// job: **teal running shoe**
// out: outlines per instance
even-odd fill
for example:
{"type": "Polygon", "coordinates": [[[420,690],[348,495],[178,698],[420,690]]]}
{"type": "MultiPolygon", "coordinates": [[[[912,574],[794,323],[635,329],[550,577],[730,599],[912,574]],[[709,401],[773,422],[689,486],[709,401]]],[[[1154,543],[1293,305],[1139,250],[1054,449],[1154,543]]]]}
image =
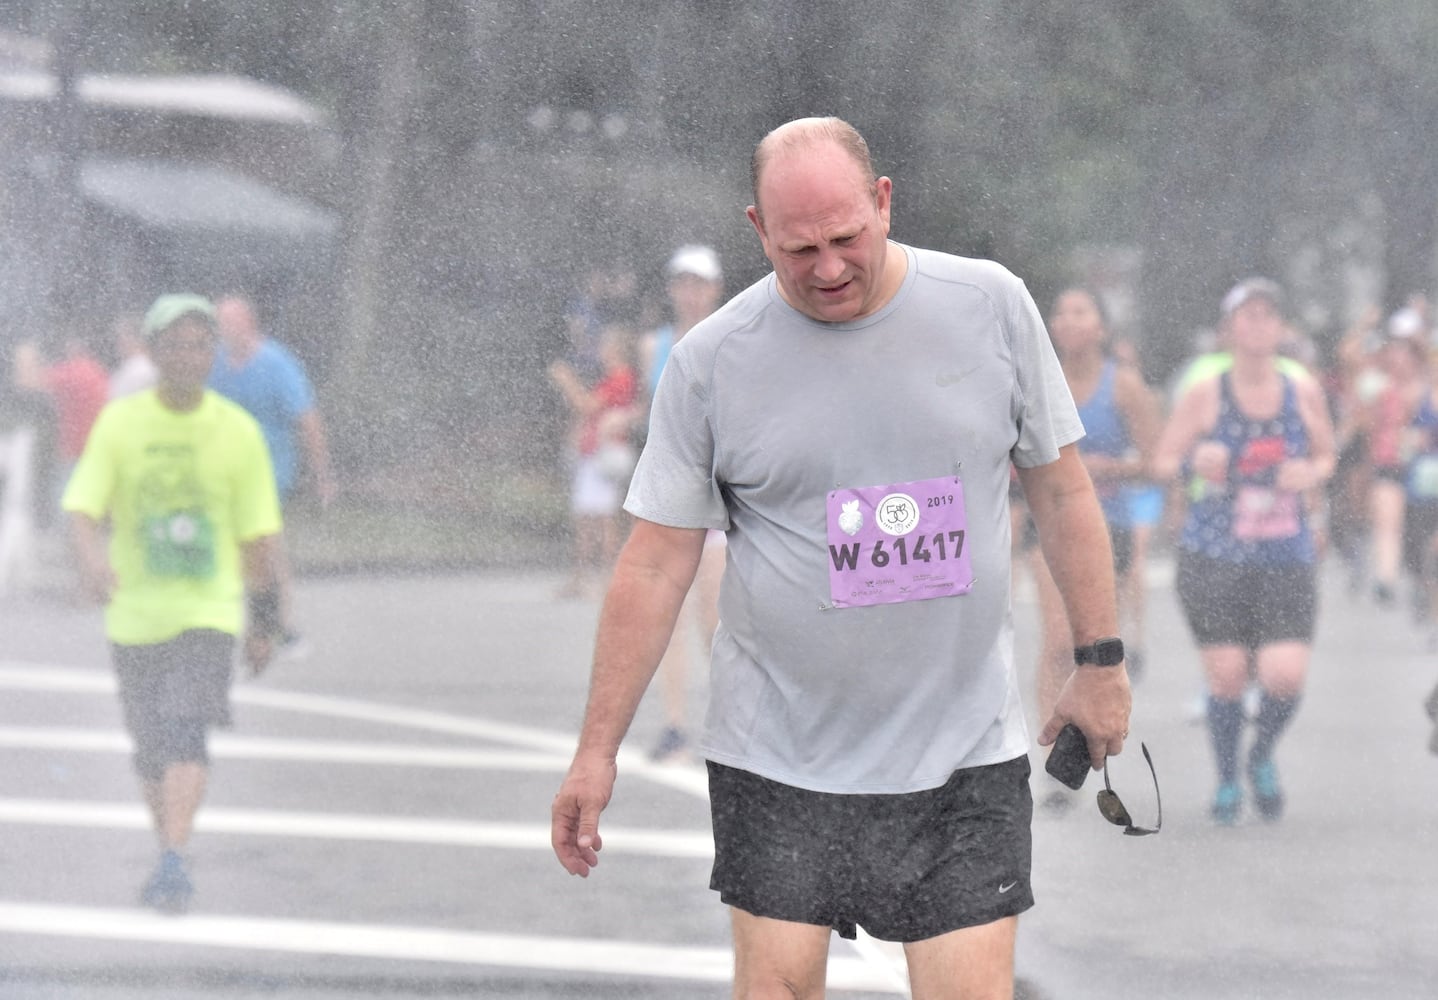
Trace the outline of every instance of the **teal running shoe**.
{"type": "Polygon", "coordinates": [[[1269,821],[1275,821],[1281,818],[1284,808],[1284,796],[1279,783],[1277,770],[1271,756],[1260,759],[1250,759],[1248,765],[1248,776],[1253,790],[1256,808],[1262,818],[1269,821]]]}
{"type": "Polygon", "coordinates": [[[1242,792],[1240,786],[1235,782],[1225,782],[1219,786],[1211,810],[1211,814],[1216,824],[1223,826],[1232,826],[1237,822],[1241,810],[1242,800],[1242,792]]]}

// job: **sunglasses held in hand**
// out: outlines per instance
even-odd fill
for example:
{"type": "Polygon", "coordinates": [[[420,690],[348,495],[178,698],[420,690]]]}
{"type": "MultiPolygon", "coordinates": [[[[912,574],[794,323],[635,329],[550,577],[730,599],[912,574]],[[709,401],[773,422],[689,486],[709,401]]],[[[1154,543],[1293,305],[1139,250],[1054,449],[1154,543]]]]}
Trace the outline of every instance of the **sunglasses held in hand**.
{"type": "Polygon", "coordinates": [[[1138,827],[1134,824],[1128,811],[1110,785],[1107,760],[1104,765],[1104,774],[1105,788],[1097,793],[1097,802],[1099,810],[1103,817],[1112,824],[1124,827],[1123,834],[1131,836],[1145,836],[1159,833],[1162,825],[1162,812],[1161,797],[1152,758],[1145,744],[1140,743],[1141,751],[1149,767],[1154,784],[1157,807],[1157,819],[1153,828],[1138,827]]]}

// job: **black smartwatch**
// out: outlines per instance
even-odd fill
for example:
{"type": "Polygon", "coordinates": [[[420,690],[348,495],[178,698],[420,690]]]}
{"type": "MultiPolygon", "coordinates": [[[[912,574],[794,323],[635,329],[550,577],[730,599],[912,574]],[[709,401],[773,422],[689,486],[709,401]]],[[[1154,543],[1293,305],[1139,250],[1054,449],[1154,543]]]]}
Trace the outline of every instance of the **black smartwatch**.
{"type": "Polygon", "coordinates": [[[1074,647],[1074,660],[1076,665],[1093,665],[1106,667],[1118,665],[1124,661],[1125,655],[1123,640],[1116,637],[1106,637],[1095,640],[1091,645],[1074,647]]]}

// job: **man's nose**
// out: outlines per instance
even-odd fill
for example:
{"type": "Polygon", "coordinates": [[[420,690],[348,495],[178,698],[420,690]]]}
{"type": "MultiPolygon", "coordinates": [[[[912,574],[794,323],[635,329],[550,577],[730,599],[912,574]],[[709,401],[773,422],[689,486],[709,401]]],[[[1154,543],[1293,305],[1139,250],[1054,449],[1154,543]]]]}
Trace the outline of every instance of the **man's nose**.
{"type": "Polygon", "coordinates": [[[845,269],[845,262],[841,255],[832,250],[821,248],[818,252],[818,258],[815,268],[815,276],[822,282],[833,282],[838,280],[842,275],[845,269]]]}

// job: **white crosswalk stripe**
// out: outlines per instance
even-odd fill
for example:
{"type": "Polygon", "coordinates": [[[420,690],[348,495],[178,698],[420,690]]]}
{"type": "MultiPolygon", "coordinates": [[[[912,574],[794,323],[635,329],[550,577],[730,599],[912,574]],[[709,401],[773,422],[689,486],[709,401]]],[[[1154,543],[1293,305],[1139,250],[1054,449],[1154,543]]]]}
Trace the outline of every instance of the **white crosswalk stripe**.
{"type": "MultiPolygon", "coordinates": [[[[443,929],[189,914],[181,921],[143,911],[64,906],[0,899],[0,933],[428,961],[726,983],[733,973],[730,949],[610,941],[486,934],[443,929]]],[[[388,742],[266,738],[214,733],[210,747],[217,758],[363,765],[400,770],[408,768],[562,773],[575,743],[570,734],[440,712],[240,684],[233,691],[234,702],[277,711],[375,724],[394,729],[494,743],[483,747],[388,742]]],[[[206,807],[196,817],[199,833],[548,851],[548,826],[447,819],[206,807]]],[[[151,820],[140,804],[27,798],[0,798],[0,824],[147,831],[151,820]]],[[[850,953],[830,956],[829,989],[906,994],[901,951],[861,935],[850,953]]],[[[0,725],[0,747],[70,753],[129,754],[131,745],[124,732],[56,726],[0,725]]],[[[114,695],[114,679],[108,671],[0,661],[0,689],[50,693],[61,696],[114,695]]],[[[709,832],[605,827],[605,852],[709,861],[714,851],[709,832]]],[[[619,760],[624,772],[699,798],[707,798],[707,779],[701,767],[657,765],[626,748],[619,760]]]]}
{"type": "MultiPolygon", "coordinates": [[[[729,949],[659,945],[624,941],[489,934],[400,926],[219,916],[193,914],[179,920],[139,910],[89,908],[0,902],[0,932],[212,947],[351,956],[664,978],[701,982],[727,982],[732,974],[732,953],[729,949]]],[[[893,981],[859,957],[837,956],[830,958],[828,984],[831,989],[893,992],[893,981]]]]}

